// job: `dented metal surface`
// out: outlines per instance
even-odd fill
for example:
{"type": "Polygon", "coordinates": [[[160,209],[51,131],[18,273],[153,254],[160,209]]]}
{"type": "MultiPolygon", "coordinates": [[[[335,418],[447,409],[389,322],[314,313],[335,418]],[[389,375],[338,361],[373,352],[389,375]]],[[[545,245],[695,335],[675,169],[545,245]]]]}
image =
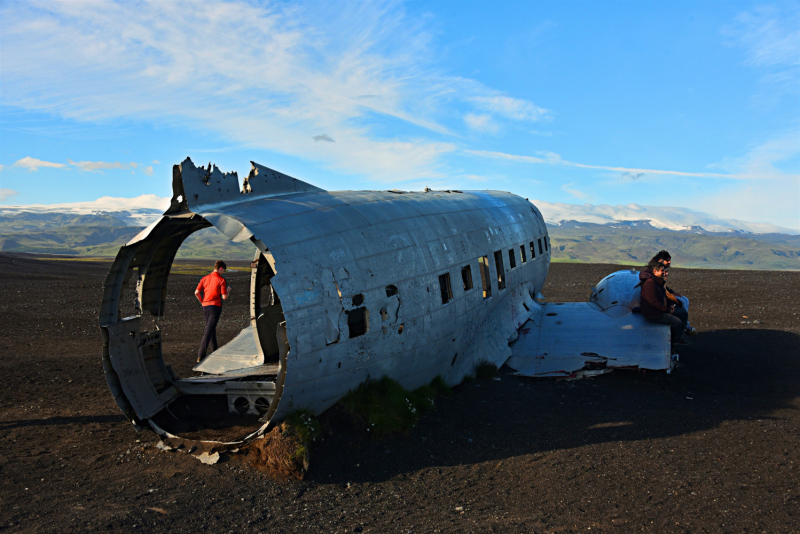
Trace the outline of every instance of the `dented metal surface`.
{"type": "MultiPolygon", "coordinates": [[[[548,235],[541,213],[525,199],[500,191],[349,191],[329,192],[254,163],[241,189],[236,173],[221,173],[215,166],[197,167],[188,159],[173,168],[173,199],[165,215],[121,248],[106,280],[100,322],[104,338],[104,368],[111,391],[123,412],[137,426],[148,425],[165,438],[179,435],[182,429],[204,427],[196,413],[228,414],[234,426],[238,417],[261,417],[252,431],[228,443],[237,444],[262,434],[269,425],[301,407],[319,414],[369,377],[388,376],[413,389],[441,375],[449,385],[459,384],[483,360],[500,366],[513,354],[509,343],[527,347],[526,321],[542,327],[542,306],[533,301],[545,282],[550,258],[548,235]],[[168,273],[178,247],[191,233],[213,225],[235,242],[250,241],[254,246],[250,294],[251,322],[237,337],[194,368],[206,376],[179,379],[163,364],[159,331],[143,332],[140,315],[163,316],[168,273]],[[138,316],[122,318],[119,312],[122,289],[136,275],[138,316]]],[[[520,352],[514,359],[520,363],[526,356],[520,352]]]]}
{"type": "Polygon", "coordinates": [[[519,339],[512,343],[512,356],[506,363],[520,375],[535,377],[582,377],[605,373],[617,368],[632,368],[650,370],[671,370],[673,363],[670,350],[669,330],[658,324],[650,323],[635,311],[638,306],[640,294],[638,273],[631,270],[613,272],[594,287],[589,303],[550,303],[543,305],[535,304],[533,316],[521,327],[519,339]]]}

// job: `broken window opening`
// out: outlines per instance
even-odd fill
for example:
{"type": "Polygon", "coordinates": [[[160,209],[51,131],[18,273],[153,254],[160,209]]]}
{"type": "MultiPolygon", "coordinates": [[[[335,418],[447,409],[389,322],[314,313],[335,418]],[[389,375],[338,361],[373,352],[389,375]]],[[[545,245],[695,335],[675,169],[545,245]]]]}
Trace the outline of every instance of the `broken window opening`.
{"type": "Polygon", "coordinates": [[[523,264],[527,262],[525,247],[524,245],[520,245],[520,251],[521,263],[523,264]]]}
{"type": "Polygon", "coordinates": [[[534,259],[536,258],[535,245],[533,241],[532,242],[531,240],[530,245],[531,258],[534,259]]]}
{"type": "Polygon", "coordinates": [[[397,287],[393,285],[387,285],[385,289],[387,297],[391,297],[399,294],[399,291],[397,287]]]}
{"type": "Polygon", "coordinates": [[[538,240],[538,244],[539,254],[543,254],[543,251],[542,240],[540,237],[538,240]]]}
{"type": "Polygon", "coordinates": [[[369,331],[369,311],[364,307],[346,311],[349,333],[349,339],[363,335],[369,331]]]}
{"type": "Polygon", "coordinates": [[[463,288],[465,292],[471,290],[473,287],[473,283],[471,271],[471,267],[468,265],[462,268],[461,272],[462,278],[463,288]]]}
{"type": "Polygon", "coordinates": [[[508,250],[510,269],[514,269],[516,266],[516,260],[514,250],[513,248],[508,250]]]}
{"type": "Polygon", "coordinates": [[[364,298],[362,294],[356,294],[356,295],[352,297],[352,302],[353,306],[360,306],[363,304],[364,298]]]}
{"type": "Polygon", "coordinates": [[[544,241],[545,252],[549,250],[548,245],[548,236],[545,236],[544,241]]]}
{"type": "Polygon", "coordinates": [[[488,260],[488,256],[484,256],[479,258],[479,268],[481,279],[483,295],[484,300],[486,298],[491,297],[491,289],[489,267],[488,260]]]}
{"type": "Polygon", "coordinates": [[[505,274],[504,269],[503,256],[502,251],[496,251],[494,254],[495,264],[497,275],[497,279],[498,289],[501,290],[505,288],[505,274]]]}
{"type": "Polygon", "coordinates": [[[442,303],[445,304],[450,301],[453,297],[451,288],[450,277],[450,272],[443,274],[439,276],[439,281],[442,303]]]}

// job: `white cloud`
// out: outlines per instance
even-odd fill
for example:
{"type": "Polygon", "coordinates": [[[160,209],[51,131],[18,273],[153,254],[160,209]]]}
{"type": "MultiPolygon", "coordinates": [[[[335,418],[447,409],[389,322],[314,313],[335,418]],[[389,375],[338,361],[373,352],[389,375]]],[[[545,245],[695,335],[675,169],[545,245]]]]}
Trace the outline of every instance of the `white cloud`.
{"type": "Polygon", "coordinates": [[[501,95],[493,96],[478,96],[468,99],[478,107],[506,118],[521,121],[538,121],[547,118],[550,113],[549,111],[525,100],[501,95]]]}
{"type": "Polygon", "coordinates": [[[492,119],[491,115],[467,113],[464,117],[465,124],[471,129],[482,132],[495,133],[498,131],[499,127],[492,119]]]}
{"type": "Polygon", "coordinates": [[[78,168],[83,171],[88,172],[102,172],[102,170],[117,169],[123,169],[136,168],[138,164],[131,162],[132,163],[109,162],[95,161],[97,162],[87,161],[83,161],[75,162],[68,158],[68,163],[73,166],[78,168]]]}
{"type": "Polygon", "coordinates": [[[146,175],[151,176],[153,175],[153,169],[152,164],[151,166],[145,167],[143,170],[143,171],[146,175]]]}
{"type": "Polygon", "coordinates": [[[562,159],[560,155],[550,152],[540,152],[541,157],[510,154],[493,151],[463,150],[463,152],[486,158],[506,160],[527,163],[546,164],[588,169],[611,171],[630,174],[630,178],[635,175],[637,179],[649,174],[662,175],[669,175],[687,177],[716,178],[725,178],[733,180],[754,180],[763,179],[767,177],[761,170],[752,165],[740,166],[742,172],[732,173],[690,172],[674,170],[658,169],[634,168],[614,166],[593,165],[574,162],[562,159]]]}
{"type": "Polygon", "coordinates": [[[800,132],[790,131],[784,135],[774,138],[754,147],[743,157],[727,159],[715,165],[735,173],[739,172],[760,177],[760,181],[730,184],[713,194],[687,198],[687,206],[709,211],[721,217],[732,217],[750,219],[768,219],[783,226],[800,229],[800,175],[782,171],[778,166],[782,163],[789,167],[798,168],[797,162],[800,158],[800,132]]]}
{"type": "Polygon", "coordinates": [[[800,90],[800,24],[800,5],[796,2],[783,2],[778,4],[757,6],[752,11],[740,13],[733,23],[723,28],[721,33],[730,40],[729,44],[741,47],[746,55],[745,64],[762,71],[762,81],[768,86],[777,90],[777,94],[787,93],[796,95],[800,90]]]}
{"type": "Polygon", "coordinates": [[[441,174],[441,156],[456,148],[437,136],[452,134],[440,121],[449,118],[446,102],[468,102],[497,116],[519,120],[539,120],[544,110],[528,102],[503,95],[473,80],[444,75],[432,67],[436,55],[423,22],[407,18],[400,3],[351,3],[309,6],[301,4],[260,4],[242,1],[220,4],[204,2],[96,2],[91,4],[42,0],[35,3],[11,3],[3,11],[4,103],[84,121],[125,119],[148,120],[214,130],[229,142],[276,151],[321,162],[336,169],[380,180],[441,174]],[[376,117],[396,119],[418,127],[402,138],[382,136],[375,127],[376,117]],[[336,131],[336,143],[315,143],[313,136],[336,131]]]}
{"type": "Polygon", "coordinates": [[[63,168],[67,166],[65,164],[50,162],[30,157],[25,157],[13,163],[12,167],[19,167],[28,169],[30,171],[37,171],[40,167],[49,168],[63,168]]]}
{"type": "Polygon", "coordinates": [[[152,163],[153,164],[159,164],[161,163],[157,160],[153,160],[152,163]]]}
{"type": "Polygon", "coordinates": [[[5,188],[0,188],[0,202],[4,201],[17,195],[18,195],[18,192],[14,190],[5,188]]]}
{"type": "Polygon", "coordinates": [[[756,7],[752,12],[743,12],[736,17],[734,23],[723,28],[723,34],[733,39],[735,43],[745,48],[748,64],[760,67],[788,67],[800,65],[800,7],[797,3],[787,2],[781,5],[765,6],[756,7]]]}
{"type": "Polygon", "coordinates": [[[570,183],[562,185],[562,190],[577,198],[581,200],[588,201],[592,199],[591,195],[581,191],[574,188],[574,183],[570,183]]]}

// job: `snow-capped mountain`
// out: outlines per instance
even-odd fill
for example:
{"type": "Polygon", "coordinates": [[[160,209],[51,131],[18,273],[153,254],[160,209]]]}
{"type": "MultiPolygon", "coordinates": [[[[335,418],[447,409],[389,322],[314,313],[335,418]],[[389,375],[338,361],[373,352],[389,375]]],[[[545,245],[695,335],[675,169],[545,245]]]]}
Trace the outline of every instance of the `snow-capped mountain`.
{"type": "Polygon", "coordinates": [[[13,216],[21,213],[44,214],[58,213],[80,215],[92,215],[97,214],[112,215],[129,226],[146,226],[154,221],[169,207],[170,198],[150,194],[146,194],[134,198],[112,197],[102,197],[93,201],[44,205],[40,204],[17,206],[0,206],[0,216],[13,216]]]}
{"type": "Polygon", "coordinates": [[[539,208],[548,224],[557,226],[566,221],[573,221],[598,224],[620,223],[634,221],[648,222],[652,227],[676,231],[704,230],[708,232],[744,232],[758,234],[777,233],[795,235],[800,234],[800,230],[786,228],[767,223],[748,222],[735,219],[723,219],[704,213],[677,207],[659,207],[634,204],[610,206],[606,205],[552,203],[540,200],[531,201],[539,208]]]}

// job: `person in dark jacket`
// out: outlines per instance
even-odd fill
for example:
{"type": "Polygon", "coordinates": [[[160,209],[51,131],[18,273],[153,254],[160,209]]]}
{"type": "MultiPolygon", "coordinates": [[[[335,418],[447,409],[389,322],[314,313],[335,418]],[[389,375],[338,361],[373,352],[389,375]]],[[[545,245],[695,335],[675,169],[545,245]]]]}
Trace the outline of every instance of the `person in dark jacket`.
{"type": "Polygon", "coordinates": [[[675,306],[668,298],[665,283],[666,274],[669,270],[655,258],[648,263],[645,270],[641,272],[639,276],[641,283],[641,294],[640,309],[644,318],[650,322],[669,325],[671,329],[671,340],[673,344],[687,344],[682,338],[688,319],[688,314],[684,308],[675,306]]]}
{"type": "MultiPolygon", "coordinates": [[[[689,302],[689,298],[676,292],[666,285],[667,275],[671,266],[671,256],[669,252],[665,250],[660,250],[650,261],[657,261],[666,268],[664,277],[665,283],[665,287],[667,299],[678,308],[682,308],[684,312],[688,315],[689,302]]],[[[685,326],[685,335],[694,336],[698,335],[698,331],[689,324],[687,319],[685,326]]]]}

